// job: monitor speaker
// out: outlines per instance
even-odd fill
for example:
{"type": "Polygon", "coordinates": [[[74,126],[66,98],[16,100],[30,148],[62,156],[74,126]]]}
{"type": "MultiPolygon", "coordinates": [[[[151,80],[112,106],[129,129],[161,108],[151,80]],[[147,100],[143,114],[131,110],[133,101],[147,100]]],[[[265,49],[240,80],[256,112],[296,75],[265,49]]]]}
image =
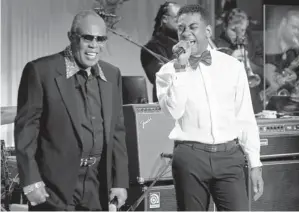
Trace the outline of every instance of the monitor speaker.
{"type": "MultiPolygon", "coordinates": [[[[264,192],[258,201],[253,201],[251,197],[253,192],[251,190],[250,201],[250,211],[298,211],[299,207],[299,159],[291,159],[289,160],[280,160],[262,161],[263,165],[264,192]]],[[[249,184],[250,188],[253,187],[249,184]]]]}

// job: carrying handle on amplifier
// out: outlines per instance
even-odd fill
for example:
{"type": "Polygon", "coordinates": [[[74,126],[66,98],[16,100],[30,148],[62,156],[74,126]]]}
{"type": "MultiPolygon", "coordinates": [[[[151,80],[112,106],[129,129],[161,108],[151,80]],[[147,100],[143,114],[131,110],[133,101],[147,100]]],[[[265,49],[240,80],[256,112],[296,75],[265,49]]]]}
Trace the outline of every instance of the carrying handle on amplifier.
{"type": "MultiPolygon", "coordinates": [[[[169,160],[168,164],[165,166],[163,170],[161,170],[161,171],[155,179],[150,185],[144,192],[137,200],[132,206],[131,205],[127,211],[135,211],[136,209],[140,204],[146,196],[151,189],[156,183],[164,174],[168,168],[172,164],[172,160],[169,160]]],[[[161,158],[162,156],[163,152],[162,154],[161,152],[161,158]]]]}

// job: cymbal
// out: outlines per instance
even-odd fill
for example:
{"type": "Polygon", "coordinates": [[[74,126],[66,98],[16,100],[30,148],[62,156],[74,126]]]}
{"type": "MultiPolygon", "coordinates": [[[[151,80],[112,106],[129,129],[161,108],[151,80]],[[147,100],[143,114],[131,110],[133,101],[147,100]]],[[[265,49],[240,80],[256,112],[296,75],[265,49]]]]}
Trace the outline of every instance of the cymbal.
{"type": "Polygon", "coordinates": [[[17,112],[17,106],[4,106],[6,107],[1,107],[1,125],[3,125],[13,123],[17,112]]]}

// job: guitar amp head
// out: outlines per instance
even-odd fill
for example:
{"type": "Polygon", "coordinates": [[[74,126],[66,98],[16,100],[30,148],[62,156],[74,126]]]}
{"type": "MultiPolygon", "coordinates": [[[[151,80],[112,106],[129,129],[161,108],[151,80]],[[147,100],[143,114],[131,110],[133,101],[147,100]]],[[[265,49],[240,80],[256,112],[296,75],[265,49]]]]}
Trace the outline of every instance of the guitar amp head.
{"type": "Polygon", "coordinates": [[[267,119],[257,119],[260,135],[261,156],[261,160],[265,159],[286,157],[293,156],[299,156],[299,117],[287,117],[289,118],[267,119]]]}

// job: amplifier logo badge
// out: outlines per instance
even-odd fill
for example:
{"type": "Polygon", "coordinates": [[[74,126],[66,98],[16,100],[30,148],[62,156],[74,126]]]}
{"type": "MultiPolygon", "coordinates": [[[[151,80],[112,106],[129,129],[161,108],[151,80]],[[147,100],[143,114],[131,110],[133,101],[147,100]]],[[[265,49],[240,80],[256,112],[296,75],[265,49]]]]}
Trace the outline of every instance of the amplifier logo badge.
{"type": "Polygon", "coordinates": [[[160,192],[151,192],[149,196],[149,208],[160,208],[160,192]]]}
{"type": "Polygon", "coordinates": [[[149,123],[152,119],[150,116],[146,121],[142,121],[140,122],[142,126],[143,130],[145,127],[145,125],[149,123]]]}
{"type": "Polygon", "coordinates": [[[260,139],[260,146],[268,146],[268,139],[260,139]]]}

